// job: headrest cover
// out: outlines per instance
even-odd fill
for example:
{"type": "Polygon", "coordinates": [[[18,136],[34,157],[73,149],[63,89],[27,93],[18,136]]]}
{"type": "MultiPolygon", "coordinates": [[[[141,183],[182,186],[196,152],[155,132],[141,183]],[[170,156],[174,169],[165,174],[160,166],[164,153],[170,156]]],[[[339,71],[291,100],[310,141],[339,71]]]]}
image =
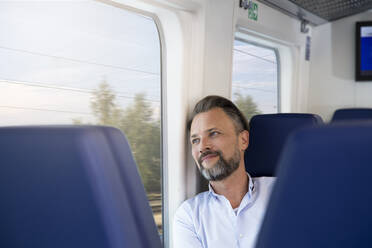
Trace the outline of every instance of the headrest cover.
{"type": "Polygon", "coordinates": [[[290,139],[285,148],[279,166],[278,176],[257,243],[257,248],[266,247],[264,248],[278,247],[278,244],[285,244],[285,247],[291,248],[336,247],[340,248],[353,247],[370,247],[372,243],[370,228],[372,221],[371,211],[372,207],[372,182],[370,178],[372,171],[371,163],[372,159],[371,149],[372,145],[372,123],[367,124],[349,125],[334,125],[308,128],[297,131],[290,139]]]}
{"type": "Polygon", "coordinates": [[[346,108],[344,109],[340,109],[336,110],[332,118],[331,122],[341,121],[360,120],[372,120],[372,108],[346,108]]]}
{"type": "Polygon", "coordinates": [[[160,247],[160,242],[144,190],[128,144],[124,136],[119,130],[108,127],[86,126],[49,126],[35,127],[6,127],[0,128],[0,217],[0,247],[13,247],[17,248],[34,247],[42,248],[83,247],[160,247]]]}
{"type": "Polygon", "coordinates": [[[290,133],[299,128],[310,125],[314,125],[322,123],[321,117],[311,114],[281,113],[283,114],[271,114],[257,115],[252,118],[250,122],[250,132],[249,145],[245,153],[245,163],[246,169],[253,177],[264,176],[274,176],[275,174],[276,168],[282,149],[290,133]]]}

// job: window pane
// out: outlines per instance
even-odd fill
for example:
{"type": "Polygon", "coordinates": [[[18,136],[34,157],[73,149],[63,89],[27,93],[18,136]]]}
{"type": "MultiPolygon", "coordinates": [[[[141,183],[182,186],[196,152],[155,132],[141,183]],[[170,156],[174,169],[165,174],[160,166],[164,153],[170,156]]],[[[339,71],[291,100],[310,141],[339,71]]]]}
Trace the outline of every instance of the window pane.
{"type": "Polygon", "coordinates": [[[57,124],[98,124],[115,126],[125,133],[129,141],[146,189],[158,228],[162,233],[161,176],[161,112],[160,43],[156,25],[151,18],[93,1],[52,1],[19,2],[1,1],[0,9],[0,125],[57,124]]]}
{"type": "Polygon", "coordinates": [[[247,43],[239,40],[235,40],[234,45],[232,89],[232,98],[246,116],[248,120],[255,114],[278,113],[278,87],[277,64],[277,59],[275,51],[272,49],[262,47],[247,43]]]}

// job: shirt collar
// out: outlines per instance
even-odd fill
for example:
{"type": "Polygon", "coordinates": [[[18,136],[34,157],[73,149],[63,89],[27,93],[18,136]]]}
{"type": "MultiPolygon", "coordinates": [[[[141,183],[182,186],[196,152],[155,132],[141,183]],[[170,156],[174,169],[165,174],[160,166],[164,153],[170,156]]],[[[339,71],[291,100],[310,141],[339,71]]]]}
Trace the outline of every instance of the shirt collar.
{"type": "MultiPolygon", "coordinates": [[[[248,191],[247,193],[250,199],[252,197],[254,192],[255,192],[255,184],[248,172],[246,172],[248,177],[249,182],[248,185],[248,191]]],[[[215,193],[215,192],[212,187],[210,183],[209,184],[209,194],[212,195],[216,197],[220,196],[219,194],[215,193]]]]}

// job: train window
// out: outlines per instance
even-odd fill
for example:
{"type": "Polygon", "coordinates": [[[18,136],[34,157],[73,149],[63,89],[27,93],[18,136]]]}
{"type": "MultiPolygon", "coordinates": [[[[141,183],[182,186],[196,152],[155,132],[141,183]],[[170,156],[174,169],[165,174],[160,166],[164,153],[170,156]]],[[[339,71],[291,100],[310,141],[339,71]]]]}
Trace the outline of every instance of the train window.
{"type": "Polygon", "coordinates": [[[91,1],[0,1],[0,125],[69,124],[89,124],[110,125],[120,129],[127,135],[145,187],[159,232],[162,233],[161,152],[161,58],[159,34],[154,20],[147,16],[99,2],[91,1]]]}
{"type": "Polygon", "coordinates": [[[279,112],[279,100],[278,65],[276,52],[274,49],[261,46],[239,39],[235,39],[233,51],[233,64],[232,87],[232,99],[242,111],[248,120],[255,114],[275,113],[279,112]]]}

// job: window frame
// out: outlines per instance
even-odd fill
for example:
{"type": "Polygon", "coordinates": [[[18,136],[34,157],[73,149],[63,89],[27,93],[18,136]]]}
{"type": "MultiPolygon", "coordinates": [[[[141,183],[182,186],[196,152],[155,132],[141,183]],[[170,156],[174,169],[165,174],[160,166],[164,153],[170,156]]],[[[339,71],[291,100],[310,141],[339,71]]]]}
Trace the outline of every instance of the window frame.
{"type": "Polygon", "coordinates": [[[169,247],[169,226],[168,195],[168,170],[167,161],[168,151],[166,145],[165,145],[168,138],[167,127],[167,122],[166,113],[167,109],[166,100],[166,77],[163,75],[166,75],[166,67],[165,60],[166,56],[165,51],[166,51],[164,33],[162,28],[161,23],[157,15],[147,11],[141,9],[118,3],[114,2],[110,2],[102,1],[98,0],[99,2],[115,7],[136,13],[147,17],[153,20],[158,33],[160,53],[160,99],[161,109],[160,120],[161,124],[160,127],[161,143],[160,145],[161,157],[160,161],[161,165],[161,186],[162,208],[162,233],[160,236],[162,243],[163,247],[169,247]]]}

